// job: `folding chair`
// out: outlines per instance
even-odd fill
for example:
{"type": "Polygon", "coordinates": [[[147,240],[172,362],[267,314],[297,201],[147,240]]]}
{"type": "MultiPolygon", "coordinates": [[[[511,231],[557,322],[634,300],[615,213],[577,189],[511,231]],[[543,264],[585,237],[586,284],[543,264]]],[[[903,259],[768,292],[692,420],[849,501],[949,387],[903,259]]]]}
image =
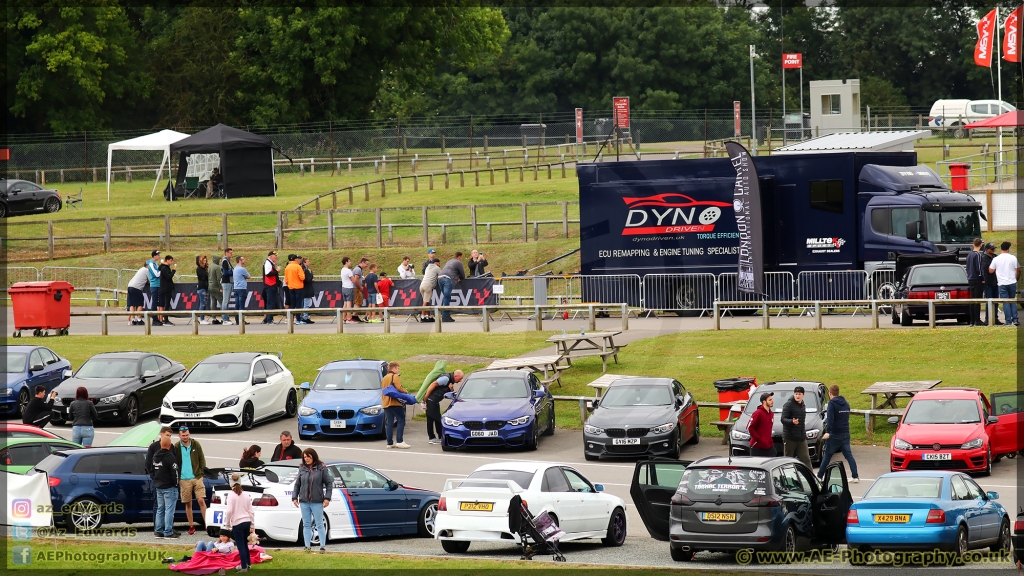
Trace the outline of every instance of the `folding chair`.
{"type": "Polygon", "coordinates": [[[69,209],[81,209],[81,205],[83,201],[83,190],[81,187],[76,195],[70,195],[66,198],[64,202],[65,206],[69,209]]]}

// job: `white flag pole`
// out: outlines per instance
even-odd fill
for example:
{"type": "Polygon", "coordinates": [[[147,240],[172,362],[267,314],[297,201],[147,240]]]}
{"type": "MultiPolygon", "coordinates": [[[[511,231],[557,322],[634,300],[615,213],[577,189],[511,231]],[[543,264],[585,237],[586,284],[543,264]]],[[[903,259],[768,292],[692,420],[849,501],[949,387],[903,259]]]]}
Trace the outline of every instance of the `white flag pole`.
{"type": "MultiPolygon", "coordinates": [[[[1000,27],[1003,23],[1000,19],[999,9],[997,5],[996,10],[996,19],[995,24],[996,34],[995,43],[993,47],[994,55],[997,62],[998,92],[998,98],[999,102],[998,107],[999,113],[997,116],[1002,114],[1001,75],[1002,46],[1000,40],[1000,27]]],[[[1002,190],[1002,173],[1003,151],[1003,132],[1002,127],[998,127],[998,160],[996,168],[997,178],[999,182],[999,189],[1002,190]]]]}

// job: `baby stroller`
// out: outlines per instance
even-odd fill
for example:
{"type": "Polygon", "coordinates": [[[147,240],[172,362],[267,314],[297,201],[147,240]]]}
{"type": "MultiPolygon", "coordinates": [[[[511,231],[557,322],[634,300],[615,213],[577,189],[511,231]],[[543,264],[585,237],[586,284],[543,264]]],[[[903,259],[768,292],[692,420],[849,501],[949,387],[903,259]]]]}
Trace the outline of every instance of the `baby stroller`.
{"type": "Polygon", "coordinates": [[[537,516],[533,516],[519,495],[514,495],[510,502],[508,512],[510,533],[519,535],[523,553],[521,559],[529,560],[538,553],[553,555],[553,561],[565,563],[566,559],[558,549],[558,539],[565,534],[554,522],[548,512],[543,512],[537,516]]]}

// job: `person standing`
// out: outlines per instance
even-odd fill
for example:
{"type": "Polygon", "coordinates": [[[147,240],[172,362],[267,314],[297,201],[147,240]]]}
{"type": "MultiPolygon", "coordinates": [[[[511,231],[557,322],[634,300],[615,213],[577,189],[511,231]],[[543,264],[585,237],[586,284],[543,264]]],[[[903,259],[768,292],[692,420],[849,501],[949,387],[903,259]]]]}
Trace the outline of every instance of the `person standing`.
{"type": "MultiPolygon", "coordinates": [[[[998,284],[996,274],[990,271],[991,263],[995,257],[995,245],[990,242],[985,244],[982,264],[983,264],[985,287],[984,297],[994,299],[999,298],[998,284]]],[[[998,305],[990,306],[986,305],[986,311],[984,323],[988,324],[988,316],[990,313],[994,315],[994,325],[1000,325],[1003,323],[998,320],[998,305]]]]}
{"type": "Polygon", "coordinates": [[[430,384],[425,394],[428,441],[431,444],[438,444],[442,442],[443,436],[441,421],[440,403],[448,392],[454,392],[454,385],[462,381],[464,374],[460,369],[451,373],[443,374],[430,384]]]}
{"type": "Polygon", "coordinates": [[[437,259],[436,254],[436,250],[431,247],[428,251],[426,260],[423,263],[421,267],[421,274],[425,274],[426,270],[429,266],[429,264],[433,262],[437,259]]]}
{"type": "Polygon", "coordinates": [[[236,572],[246,572],[251,564],[251,557],[248,542],[249,535],[255,532],[254,519],[254,512],[250,496],[244,492],[241,482],[241,477],[240,473],[233,473],[230,480],[230,491],[227,495],[226,510],[224,514],[225,529],[231,530],[233,540],[240,556],[240,566],[236,568],[236,572]]]}
{"type": "MultiPolygon", "coordinates": [[[[172,429],[166,425],[161,428],[157,438],[148,446],[144,468],[146,473],[155,484],[155,476],[154,459],[156,454],[161,448],[162,437],[166,436],[169,447],[172,434],[172,429]]],[[[162,532],[157,529],[158,509],[159,502],[154,493],[153,506],[152,510],[154,521],[154,535],[157,539],[162,537],[162,532]]]]}
{"type": "MultiPolygon", "coordinates": [[[[360,263],[352,268],[352,280],[354,287],[354,299],[353,306],[356,308],[364,307],[365,303],[366,289],[363,281],[363,277],[368,267],[368,259],[364,257],[360,259],[360,263]]],[[[357,314],[353,314],[353,318],[360,322],[367,322],[366,314],[361,320],[357,314]]]]}
{"type": "MultiPolygon", "coordinates": [[[[160,299],[165,310],[170,310],[172,306],[172,302],[175,286],[173,278],[176,272],[176,264],[172,255],[167,255],[159,268],[160,276],[160,289],[161,295],[160,299]]],[[[175,325],[165,314],[161,320],[164,325],[175,325]]]]}
{"type": "Polygon", "coordinates": [[[302,454],[302,450],[294,444],[290,431],[282,431],[279,438],[280,442],[275,448],[272,454],[271,462],[286,460],[299,459],[302,454]]]}
{"type": "Polygon", "coordinates": [[[236,258],[236,265],[232,272],[233,284],[233,290],[236,312],[238,315],[237,321],[239,324],[244,323],[249,324],[244,319],[241,312],[245,310],[247,291],[248,291],[247,284],[250,274],[244,266],[245,259],[242,255],[236,258]]]}
{"type": "Polygon", "coordinates": [[[840,395],[839,385],[830,385],[829,390],[830,399],[826,409],[825,432],[822,438],[826,441],[818,473],[819,479],[824,480],[825,471],[829,464],[832,456],[840,451],[850,467],[853,483],[859,483],[859,477],[856,462],[853,457],[851,449],[849,424],[850,406],[844,397],[840,395]]]}
{"type": "MultiPolygon", "coordinates": [[[[160,250],[154,250],[151,254],[151,259],[146,263],[147,273],[149,280],[151,303],[151,311],[159,312],[163,311],[164,304],[161,300],[160,281],[160,250]]],[[[154,316],[152,323],[154,325],[162,325],[159,314],[154,316]]]]}
{"type": "Polygon", "coordinates": [[[222,320],[223,324],[231,324],[231,318],[226,312],[229,308],[229,299],[233,297],[234,292],[233,267],[232,265],[233,251],[230,247],[224,250],[224,256],[221,262],[221,286],[224,296],[221,302],[222,320]]]}
{"type": "Polygon", "coordinates": [[[43,429],[49,422],[52,416],[53,406],[54,402],[58,395],[56,390],[51,392],[47,401],[46,397],[47,393],[45,385],[37,385],[34,390],[35,394],[25,407],[22,416],[24,424],[35,426],[43,429]]]}
{"type": "MultiPolygon", "coordinates": [[[[313,305],[314,291],[313,286],[314,276],[309,267],[309,257],[300,257],[300,263],[303,274],[303,301],[302,305],[304,309],[312,309],[313,305]]],[[[303,321],[308,324],[316,323],[310,317],[310,313],[303,313],[303,321]]]]}
{"type": "Polygon", "coordinates": [[[154,531],[157,538],[178,538],[180,533],[173,530],[179,477],[177,460],[175,459],[169,433],[160,435],[160,446],[152,458],[153,482],[157,504],[157,511],[154,523],[154,531]]]}
{"type": "MultiPolygon", "coordinates": [[[[196,259],[197,290],[198,308],[201,312],[211,307],[207,304],[210,294],[209,263],[206,255],[198,255],[196,259]]],[[[211,322],[204,317],[206,316],[200,313],[199,318],[200,324],[210,324],[211,322]]]]}
{"type": "MultiPolygon", "coordinates": [[[[288,262],[285,268],[285,284],[288,297],[289,305],[294,308],[301,308],[303,300],[304,288],[304,273],[302,269],[301,262],[297,255],[292,254],[288,256],[288,262]]],[[[306,324],[301,313],[294,323],[299,324],[306,324]]]]}
{"type": "Polygon", "coordinates": [[[750,438],[750,456],[773,457],[777,456],[772,433],[774,424],[773,399],[774,392],[768,392],[760,394],[760,404],[751,416],[748,426],[748,431],[750,438]]]}
{"type": "Polygon", "coordinates": [[[279,270],[277,264],[278,255],[276,251],[270,251],[266,260],[263,266],[263,278],[264,288],[263,293],[264,307],[268,312],[261,323],[266,324],[273,324],[274,319],[273,315],[269,311],[281,308],[280,297],[280,291],[279,270]]]}
{"type": "Polygon", "coordinates": [[[468,264],[469,272],[469,277],[482,277],[486,272],[486,266],[489,264],[484,255],[474,248],[471,252],[470,260],[468,264]]]}
{"type": "MultiPolygon", "coordinates": [[[[342,285],[342,290],[343,308],[353,308],[354,300],[355,285],[353,281],[353,271],[351,265],[351,260],[348,256],[342,258],[342,268],[340,273],[342,285]]],[[[343,313],[343,322],[358,322],[351,313],[343,313]]]]}
{"type": "Polygon", "coordinates": [[[198,501],[200,512],[200,518],[205,522],[206,504],[205,500],[206,494],[203,477],[206,466],[205,456],[199,441],[191,440],[188,426],[182,425],[179,429],[179,442],[174,444],[173,452],[177,462],[180,476],[179,484],[181,500],[185,505],[185,512],[189,525],[188,534],[192,536],[195,532],[192,503],[193,497],[198,501]]]}
{"type": "MultiPolygon", "coordinates": [[[[127,296],[127,307],[130,312],[142,312],[144,308],[144,289],[149,281],[148,270],[148,266],[144,266],[139,269],[128,283],[127,296]]],[[[140,325],[144,324],[142,316],[130,316],[130,325],[140,325]]]]}
{"type": "MultiPolygon", "coordinates": [[[[368,266],[368,271],[364,281],[364,285],[366,289],[366,306],[370,308],[375,308],[378,306],[377,299],[378,291],[377,284],[379,277],[376,272],[377,270],[377,265],[371,262],[368,266]]],[[[376,318],[376,314],[372,312],[368,312],[366,316],[367,322],[382,322],[376,318]]]]}
{"type": "MultiPolygon", "coordinates": [[[[462,252],[456,252],[453,258],[448,261],[438,274],[438,284],[442,293],[442,306],[446,307],[451,304],[451,294],[456,284],[457,284],[466,278],[465,269],[462,262],[462,252]]],[[[444,310],[442,313],[442,322],[454,322],[450,311],[444,310]]]]}
{"type": "MultiPolygon", "coordinates": [[[[984,294],[984,278],[982,246],[983,244],[981,238],[975,238],[973,241],[973,247],[966,260],[966,272],[970,294],[970,298],[982,298],[984,294]]],[[[973,326],[984,326],[980,320],[980,304],[971,304],[969,308],[970,310],[970,317],[969,324],[973,326]]]]}
{"type": "Polygon", "coordinates": [[[416,279],[415,269],[411,264],[411,260],[409,256],[403,256],[402,262],[398,268],[399,279],[416,279]]]}
{"type": "MultiPolygon", "coordinates": [[[[213,255],[211,265],[209,268],[209,278],[210,310],[216,310],[221,308],[221,304],[224,300],[225,294],[222,289],[222,273],[221,266],[222,258],[218,255],[213,255]]],[[[218,325],[222,324],[222,319],[216,316],[211,316],[211,324],[218,325]]]]}
{"type": "MultiPolygon", "coordinates": [[[[1009,253],[1011,245],[1010,241],[1005,241],[1000,245],[1001,252],[999,256],[995,257],[990,265],[989,272],[996,274],[1000,299],[1016,299],[1017,282],[1021,275],[1020,265],[1016,257],[1009,253]]],[[[1007,302],[1003,304],[1004,310],[1004,317],[1006,325],[1019,326],[1016,302],[1007,302]]]]}
{"type": "Polygon", "coordinates": [[[377,306],[384,308],[389,307],[391,290],[394,285],[393,281],[390,279],[385,271],[380,271],[380,278],[377,283],[378,293],[381,297],[380,298],[381,303],[377,306]]]}
{"type": "Polygon", "coordinates": [[[242,457],[239,462],[239,468],[244,468],[253,469],[265,466],[265,462],[260,459],[261,453],[261,446],[253,444],[248,448],[243,450],[242,457]]]}
{"type": "MultiPolygon", "coordinates": [[[[412,447],[404,442],[404,430],[406,418],[406,412],[405,405],[398,399],[384,395],[381,400],[384,413],[385,429],[387,448],[399,448],[406,449],[412,447]]],[[[393,385],[397,391],[404,394],[410,393],[401,386],[400,379],[399,363],[393,361],[388,364],[388,374],[382,379],[381,390],[393,385]]]]}
{"type": "Polygon", "coordinates": [[[785,404],[782,411],[781,420],[783,427],[784,452],[786,457],[795,457],[805,464],[809,468],[813,467],[810,462],[806,437],[805,421],[806,417],[806,406],[803,401],[805,392],[803,386],[796,386],[793,391],[793,395],[785,404]]]}
{"type": "Polygon", "coordinates": [[[94,437],[94,423],[98,418],[98,413],[93,402],[89,398],[89,393],[85,387],[77,387],[75,399],[71,404],[69,410],[72,422],[72,442],[80,444],[87,448],[91,447],[94,437]]]}
{"type": "Polygon", "coordinates": [[[425,308],[420,312],[419,322],[434,322],[434,317],[430,314],[429,307],[431,303],[434,289],[437,284],[438,275],[440,274],[439,260],[435,258],[424,270],[423,278],[420,285],[420,291],[425,308]]]}
{"type": "Polygon", "coordinates": [[[333,476],[325,464],[321,462],[315,450],[307,447],[302,453],[302,463],[299,468],[292,490],[293,500],[293,505],[300,508],[303,528],[304,551],[311,552],[312,529],[315,522],[320,546],[319,552],[324,554],[327,534],[324,518],[324,509],[330,505],[333,485],[333,476]]]}

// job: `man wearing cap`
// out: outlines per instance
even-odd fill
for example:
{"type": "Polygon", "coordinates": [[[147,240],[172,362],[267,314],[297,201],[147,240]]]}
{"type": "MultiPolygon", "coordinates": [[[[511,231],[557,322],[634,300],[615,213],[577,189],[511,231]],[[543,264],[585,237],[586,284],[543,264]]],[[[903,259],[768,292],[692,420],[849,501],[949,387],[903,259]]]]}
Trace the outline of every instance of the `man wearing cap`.
{"type": "Polygon", "coordinates": [[[434,258],[436,258],[436,249],[430,248],[427,254],[427,259],[423,263],[421,267],[421,275],[425,273],[427,268],[429,264],[433,262],[434,258]]]}
{"type": "Polygon", "coordinates": [[[773,392],[765,392],[760,395],[760,406],[756,408],[748,424],[748,432],[750,436],[750,456],[772,457],[777,456],[772,435],[774,415],[773,410],[773,392]]]}
{"type": "MultiPolygon", "coordinates": [[[[288,297],[286,304],[292,307],[298,308],[302,308],[303,304],[304,280],[305,275],[302,269],[301,262],[298,256],[291,253],[288,257],[288,263],[285,269],[285,285],[288,297]]],[[[302,315],[299,316],[295,324],[306,324],[302,315]]]]}
{"type": "MultiPolygon", "coordinates": [[[[990,265],[989,272],[995,274],[1001,299],[1016,299],[1017,282],[1022,274],[1018,259],[1009,252],[1011,245],[1010,241],[1004,241],[1000,246],[1001,251],[1000,255],[994,258],[990,265]]],[[[1003,303],[1004,311],[1004,317],[1006,325],[1019,326],[1016,302],[1007,302],[1003,303]]]]}
{"type": "MultiPolygon", "coordinates": [[[[276,251],[270,251],[263,267],[263,280],[264,286],[263,297],[265,310],[274,310],[280,308],[279,293],[280,288],[279,275],[279,271],[277,265],[277,260],[278,256],[276,251]]],[[[262,322],[264,324],[273,324],[273,315],[268,313],[262,322]]]]}
{"type": "Polygon", "coordinates": [[[784,452],[786,457],[795,457],[805,464],[809,469],[811,466],[806,438],[805,420],[806,416],[806,407],[802,400],[805,392],[803,386],[796,386],[793,391],[793,395],[785,404],[782,410],[781,419],[783,427],[784,452]]]}
{"type": "MultiPolygon", "coordinates": [[[[985,244],[982,265],[983,265],[985,290],[984,294],[985,298],[990,298],[994,299],[999,297],[997,279],[995,273],[989,271],[991,264],[995,257],[995,247],[994,243],[990,242],[985,244]]],[[[988,314],[994,314],[994,325],[1000,325],[1003,323],[998,320],[998,306],[992,306],[990,307],[986,305],[985,319],[984,324],[988,325],[988,314]]]]}
{"type": "Polygon", "coordinates": [[[206,493],[203,477],[206,466],[205,456],[201,446],[197,440],[191,440],[188,426],[182,424],[179,428],[179,442],[175,443],[172,451],[178,466],[179,474],[179,488],[181,500],[185,505],[186,517],[189,525],[188,534],[191,535],[195,533],[192,504],[193,497],[198,501],[201,521],[205,522],[206,505],[205,501],[206,493]]]}
{"type": "MultiPolygon", "coordinates": [[[[163,304],[160,299],[160,250],[153,250],[151,254],[151,258],[146,264],[147,273],[149,280],[151,303],[151,311],[163,311],[163,304]]],[[[155,315],[151,321],[153,325],[162,325],[159,319],[159,315],[155,315]]]]}
{"type": "MultiPolygon", "coordinates": [[[[974,238],[972,251],[968,254],[965,267],[968,280],[968,284],[971,298],[982,298],[984,293],[984,277],[982,247],[983,243],[981,238],[974,238]]],[[[982,326],[980,319],[980,304],[971,304],[969,308],[970,312],[969,324],[973,326],[982,326]]]]}

